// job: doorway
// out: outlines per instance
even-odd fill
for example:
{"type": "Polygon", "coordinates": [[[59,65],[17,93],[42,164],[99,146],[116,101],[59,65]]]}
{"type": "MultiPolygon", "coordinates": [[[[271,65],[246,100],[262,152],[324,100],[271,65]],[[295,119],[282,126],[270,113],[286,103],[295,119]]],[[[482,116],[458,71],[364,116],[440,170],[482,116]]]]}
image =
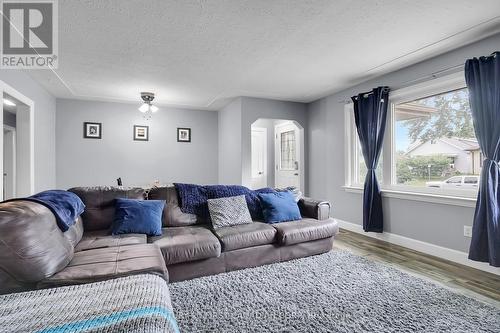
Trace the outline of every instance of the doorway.
{"type": "Polygon", "coordinates": [[[267,128],[252,126],[251,131],[251,160],[252,165],[251,167],[252,181],[251,185],[253,189],[263,188],[268,186],[268,182],[267,175],[268,177],[267,164],[267,128]]]}
{"type": "Polygon", "coordinates": [[[277,187],[281,188],[294,187],[302,191],[304,190],[304,180],[305,176],[304,161],[304,130],[302,126],[296,122],[291,120],[277,119],[270,119],[260,118],[251,125],[251,187],[254,189],[265,187],[277,187]]]}
{"type": "Polygon", "coordinates": [[[4,154],[3,163],[3,199],[6,200],[11,199],[16,197],[16,134],[15,127],[9,126],[4,123],[3,138],[3,156],[4,154]]]}
{"type": "Polygon", "coordinates": [[[294,187],[300,190],[304,187],[301,184],[301,174],[303,174],[303,154],[301,151],[301,130],[293,121],[284,121],[276,124],[275,127],[275,164],[276,168],[275,177],[275,187],[279,188],[294,187]]]}
{"type": "Polygon", "coordinates": [[[33,117],[34,105],[31,100],[0,80],[0,87],[2,91],[3,102],[2,103],[2,123],[3,133],[0,146],[2,159],[0,165],[2,177],[0,179],[2,190],[0,194],[2,200],[32,195],[34,192],[34,130],[33,117]]]}

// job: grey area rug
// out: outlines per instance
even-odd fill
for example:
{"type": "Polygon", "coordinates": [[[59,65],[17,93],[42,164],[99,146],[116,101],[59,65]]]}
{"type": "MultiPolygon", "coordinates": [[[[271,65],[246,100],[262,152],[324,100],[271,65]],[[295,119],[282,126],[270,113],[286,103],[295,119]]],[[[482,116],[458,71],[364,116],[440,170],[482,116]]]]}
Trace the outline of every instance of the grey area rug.
{"type": "Polygon", "coordinates": [[[227,273],[171,284],[170,289],[174,310],[181,332],[417,332],[500,332],[500,309],[454,292],[441,286],[413,276],[386,265],[368,260],[345,251],[333,251],[326,254],[287,262],[227,273]]]}

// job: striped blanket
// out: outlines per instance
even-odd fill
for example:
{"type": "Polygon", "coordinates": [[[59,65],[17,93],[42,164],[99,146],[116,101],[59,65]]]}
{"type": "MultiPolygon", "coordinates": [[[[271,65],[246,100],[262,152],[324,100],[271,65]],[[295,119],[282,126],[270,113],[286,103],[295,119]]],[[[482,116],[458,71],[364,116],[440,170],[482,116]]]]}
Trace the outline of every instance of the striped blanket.
{"type": "Polygon", "coordinates": [[[179,332],[176,320],[173,313],[167,283],[160,277],[153,275],[136,275],[102,282],[4,295],[0,295],[0,332],[4,333],[23,332],[51,333],[82,332],[102,333],[117,332],[179,332]]]}

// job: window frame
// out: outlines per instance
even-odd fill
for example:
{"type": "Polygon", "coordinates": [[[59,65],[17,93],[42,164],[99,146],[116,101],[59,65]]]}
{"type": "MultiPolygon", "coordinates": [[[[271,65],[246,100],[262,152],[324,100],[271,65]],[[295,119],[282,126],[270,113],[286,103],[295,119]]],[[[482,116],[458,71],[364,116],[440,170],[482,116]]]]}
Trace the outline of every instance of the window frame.
{"type": "MultiPolygon", "coordinates": [[[[455,90],[466,88],[464,72],[460,71],[452,74],[432,79],[392,91],[389,95],[389,107],[384,141],[381,154],[384,160],[383,167],[383,180],[380,184],[381,192],[386,196],[425,201],[455,204],[462,206],[472,207],[472,201],[474,204],[478,193],[470,190],[450,189],[444,189],[412,186],[397,184],[396,177],[395,132],[395,105],[455,90]]],[[[351,192],[362,192],[363,183],[355,181],[357,157],[355,153],[359,141],[355,127],[352,103],[347,103],[344,108],[345,114],[346,160],[345,183],[344,188],[351,192]]]]}
{"type": "Polygon", "coordinates": [[[363,188],[363,181],[360,181],[358,177],[359,175],[359,158],[358,149],[360,149],[360,144],[359,139],[355,125],[354,112],[353,104],[351,103],[346,104],[344,109],[345,115],[345,131],[347,142],[346,152],[345,157],[345,185],[350,187],[359,188],[363,188]]]}

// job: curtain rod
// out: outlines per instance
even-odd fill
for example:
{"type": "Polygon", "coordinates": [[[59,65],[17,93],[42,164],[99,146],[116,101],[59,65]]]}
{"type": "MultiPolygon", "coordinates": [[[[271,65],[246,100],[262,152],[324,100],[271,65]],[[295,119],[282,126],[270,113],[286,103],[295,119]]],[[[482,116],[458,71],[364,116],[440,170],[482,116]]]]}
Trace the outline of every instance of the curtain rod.
{"type": "MultiPolygon", "coordinates": [[[[453,71],[457,69],[462,68],[466,65],[464,64],[460,64],[452,66],[451,66],[441,70],[432,73],[418,78],[402,82],[398,86],[394,87],[389,87],[392,89],[390,90],[395,90],[407,87],[417,83],[423,82],[429,80],[435,79],[440,77],[444,74],[453,71]]],[[[346,99],[342,100],[339,100],[338,103],[347,104],[352,103],[352,99],[346,99]]]]}
{"type": "MultiPolygon", "coordinates": [[[[357,98],[358,98],[358,95],[363,95],[364,98],[365,96],[365,98],[370,95],[374,93],[373,90],[371,91],[360,93],[354,97],[357,98]]],[[[390,88],[386,86],[385,86],[383,87],[382,87],[384,92],[386,92],[390,91],[390,88]]]]}

